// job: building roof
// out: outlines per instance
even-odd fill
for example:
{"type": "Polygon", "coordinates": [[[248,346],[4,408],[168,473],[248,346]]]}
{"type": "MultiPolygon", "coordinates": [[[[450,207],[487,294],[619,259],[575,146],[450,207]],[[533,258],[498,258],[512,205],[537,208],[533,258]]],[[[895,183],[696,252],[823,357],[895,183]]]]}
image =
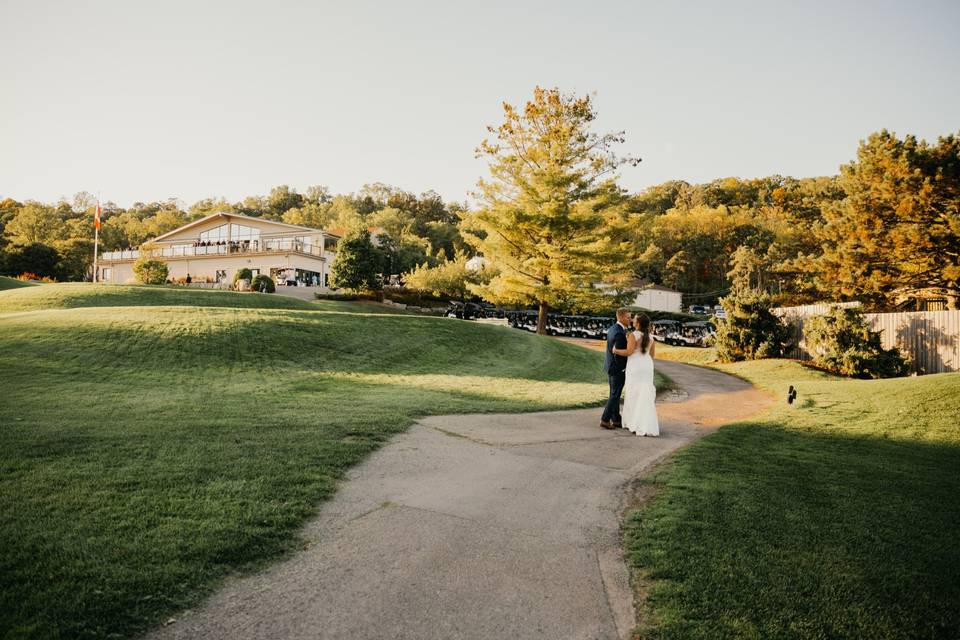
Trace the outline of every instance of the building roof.
{"type": "Polygon", "coordinates": [[[682,292],[657,284],[653,283],[648,280],[638,278],[629,283],[626,288],[636,290],[653,290],[673,293],[682,294],[682,292]]]}
{"type": "Polygon", "coordinates": [[[332,236],[339,237],[339,234],[334,233],[320,229],[298,225],[294,225],[277,221],[231,213],[223,212],[216,212],[202,218],[188,223],[152,239],[152,242],[159,241],[167,237],[196,226],[218,217],[231,220],[234,219],[264,222],[285,227],[304,231],[319,232],[332,236]]]}

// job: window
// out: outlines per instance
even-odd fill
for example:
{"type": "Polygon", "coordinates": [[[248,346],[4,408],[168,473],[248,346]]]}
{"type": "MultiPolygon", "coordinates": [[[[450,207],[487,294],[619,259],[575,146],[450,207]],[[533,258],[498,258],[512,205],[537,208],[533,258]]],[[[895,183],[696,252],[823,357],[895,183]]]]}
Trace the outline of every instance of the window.
{"type": "Polygon", "coordinates": [[[200,233],[199,237],[201,242],[218,242],[227,240],[227,236],[228,232],[226,223],[224,224],[200,233]]]}
{"type": "Polygon", "coordinates": [[[105,282],[110,282],[112,279],[112,268],[103,268],[101,272],[101,280],[105,282]]]}
{"type": "Polygon", "coordinates": [[[217,242],[229,240],[233,242],[255,241],[259,241],[260,237],[260,229],[235,223],[231,223],[228,230],[228,225],[224,224],[200,233],[199,242],[217,242]]]}
{"type": "Polygon", "coordinates": [[[230,232],[232,241],[258,241],[260,238],[260,230],[249,226],[236,224],[231,224],[230,232]]]}

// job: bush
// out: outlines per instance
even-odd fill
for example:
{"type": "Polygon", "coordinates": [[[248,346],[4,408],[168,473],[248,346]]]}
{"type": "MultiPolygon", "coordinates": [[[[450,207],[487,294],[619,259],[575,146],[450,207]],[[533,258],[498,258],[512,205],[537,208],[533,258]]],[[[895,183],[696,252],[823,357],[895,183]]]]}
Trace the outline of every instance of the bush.
{"type": "Polygon", "coordinates": [[[234,274],[233,279],[233,284],[235,285],[241,280],[253,281],[253,275],[251,269],[247,268],[242,268],[237,270],[234,274]]]}
{"type": "Polygon", "coordinates": [[[382,302],[382,295],[377,293],[315,293],[315,298],[319,300],[344,301],[357,301],[362,300],[382,302]]]}
{"type": "Polygon", "coordinates": [[[262,293],[275,293],[275,284],[271,277],[263,274],[255,276],[251,282],[251,290],[262,293]]]}
{"type": "Polygon", "coordinates": [[[716,336],[717,358],[723,362],[781,357],[788,347],[791,339],[791,329],[770,311],[772,302],[769,296],[755,292],[748,292],[743,294],[727,296],[720,301],[726,313],[726,318],[716,318],[717,331],[716,336]]]}
{"type": "Polygon", "coordinates": [[[137,280],[143,284],[157,285],[166,283],[168,275],[168,268],[166,264],[161,261],[150,259],[142,256],[133,266],[133,270],[137,280]]]}
{"type": "Polygon", "coordinates": [[[427,293],[402,287],[391,286],[383,288],[383,297],[393,302],[420,307],[445,307],[448,303],[448,299],[427,293]]]}
{"type": "Polygon", "coordinates": [[[804,326],[804,339],[815,364],[837,374],[861,378],[885,378],[905,375],[908,370],[908,364],[897,348],[885,349],[881,345],[880,332],[870,330],[860,309],[833,307],[829,312],[806,319],[804,326]]]}
{"type": "Polygon", "coordinates": [[[25,272],[16,277],[18,280],[25,281],[39,281],[49,283],[56,282],[52,278],[46,277],[42,277],[36,274],[29,272],[25,272]]]}

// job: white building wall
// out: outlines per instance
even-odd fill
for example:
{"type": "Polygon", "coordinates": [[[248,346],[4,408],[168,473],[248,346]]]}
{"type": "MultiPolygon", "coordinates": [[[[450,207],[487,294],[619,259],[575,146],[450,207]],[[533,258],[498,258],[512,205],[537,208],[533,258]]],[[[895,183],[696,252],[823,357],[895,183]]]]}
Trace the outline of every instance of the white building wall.
{"type": "MultiPolygon", "coordinates": [[[[326,275],[329,274],[333,253],[327,253],[328,262],[297,254],[277,254],[221,256],[181,258],[155,258],[167,264],[170,279],[185,278],[188,272],[194,282],[200,282],[205,280],[214,281],[218,270],[226,271],[226,282],[232,282],[235,271],[244,268],[258,270],[261,274],[270,275],[270,269],[285,268],[294,268],[312,271],[326,275]]],[[[121,262],[107,262],[101,264],[101,268],[112,268],[108,282],[115,284],[133,284],[137,282],[133,270],[134,260],[121,262]]]]}
{"type": "Polygon", "coordinates": [[[651,310],[666,311],[680,313],[682,305],[682,296],[681,292],[664,291],[656,289],[646,289],[638,292],[633,305],[651,310]]]}

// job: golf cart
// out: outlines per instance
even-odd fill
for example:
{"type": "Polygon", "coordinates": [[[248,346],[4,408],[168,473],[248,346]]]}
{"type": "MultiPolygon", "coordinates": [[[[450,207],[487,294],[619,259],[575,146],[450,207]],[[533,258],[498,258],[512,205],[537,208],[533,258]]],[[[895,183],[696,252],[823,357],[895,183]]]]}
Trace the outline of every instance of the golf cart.
{"type": "Polygon", "coordinates": [[[452,300],[446,314],[447,317],[468,320],[473,320],[485,317],[483,308],[478,304],[470,302],[463,303],[452,300]]]}
{"type": "Polygon", "coordinates": [[[681,344],[677,336],[681,327],[680,322],[673,320],[664,319],[651,322],[651,337],[656,341],[669,344],[681,344]]]}
{"type": "Polygon", "coordinates": [[[706,321],[696,321],[682,324],[677,334],[678,344],[682,346],[687,346],[706,347],[713,343],[712,342],[716,332],[712,324],[706,321]]]}

